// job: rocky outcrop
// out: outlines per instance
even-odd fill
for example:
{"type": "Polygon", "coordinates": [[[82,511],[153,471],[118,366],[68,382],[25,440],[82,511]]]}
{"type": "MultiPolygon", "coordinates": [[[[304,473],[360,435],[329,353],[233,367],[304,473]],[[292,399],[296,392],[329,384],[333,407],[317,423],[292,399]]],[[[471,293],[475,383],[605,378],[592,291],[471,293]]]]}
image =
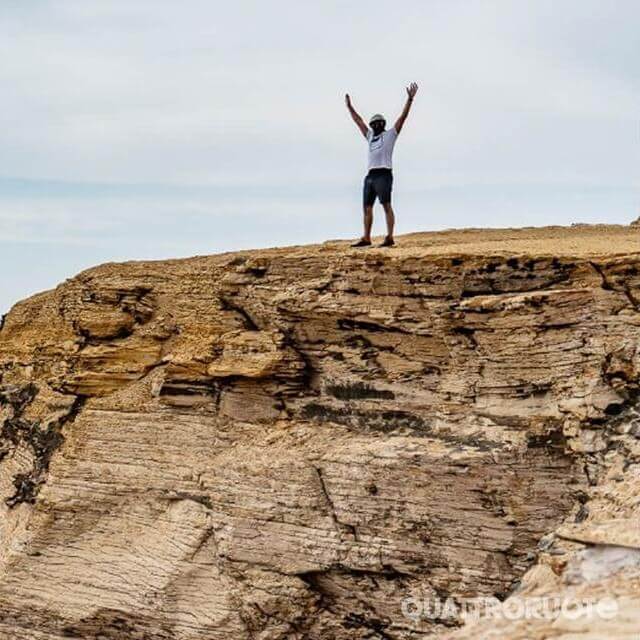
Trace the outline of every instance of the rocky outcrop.
{"type": "Polygon", "coordinates": [[[406,236],[396,249],[356,251],[341,242],[159,262],[102,265],[13,307],[0,333],[0,637],[33,639],[91,638],[204,639],[524,638],[634,638],[640,625],[640,410],[639,405],[640,237],[634,228],[577,226],[570,228],[447,232],[406,236]],[[450,598],[455,604],[480,595],[508,603],[536,597],[603,598],[615,598],[615,616],[463,620],[459,612],[428,615],[417,603],[450,598]]]}

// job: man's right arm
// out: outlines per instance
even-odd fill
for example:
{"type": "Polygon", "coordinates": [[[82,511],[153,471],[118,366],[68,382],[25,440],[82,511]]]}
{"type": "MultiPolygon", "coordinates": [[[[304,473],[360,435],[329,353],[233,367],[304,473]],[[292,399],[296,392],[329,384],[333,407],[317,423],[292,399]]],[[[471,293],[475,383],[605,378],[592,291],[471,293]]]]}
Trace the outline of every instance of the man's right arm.
{"type": "Polygon", "coordinates": [[[364,122],[361,117],[355,110],[352,105],[351,100],[349,94],[345,94],[345,102],[351,116],[355,123],[358,127],[364,136],[367,137],[368,132],[368,128],[364,122]]]}

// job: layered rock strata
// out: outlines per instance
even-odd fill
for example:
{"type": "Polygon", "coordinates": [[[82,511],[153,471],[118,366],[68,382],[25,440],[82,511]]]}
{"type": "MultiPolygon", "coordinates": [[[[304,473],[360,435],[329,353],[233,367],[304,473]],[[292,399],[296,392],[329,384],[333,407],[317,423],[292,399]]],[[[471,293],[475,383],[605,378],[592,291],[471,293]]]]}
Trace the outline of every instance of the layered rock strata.
{"type": "Polygon", "coordinates": [[[71,638],[221,639],[508,638],[635,638],[640,627],[640,409],[638,403],[640,316],[640,233],[635,228],[578,226],[570,228],[446,232],[405,236],[395,250],[353,250],[341,242],[165,261],[102,265],[16,305],[3,321],[0,341],[0,637],[35,640],[71,638]],[[617,615],[588,621],[568,618],[467,621],[456,615],[411,615],[407,602],[554,596],[614,597],[617,615]]]}

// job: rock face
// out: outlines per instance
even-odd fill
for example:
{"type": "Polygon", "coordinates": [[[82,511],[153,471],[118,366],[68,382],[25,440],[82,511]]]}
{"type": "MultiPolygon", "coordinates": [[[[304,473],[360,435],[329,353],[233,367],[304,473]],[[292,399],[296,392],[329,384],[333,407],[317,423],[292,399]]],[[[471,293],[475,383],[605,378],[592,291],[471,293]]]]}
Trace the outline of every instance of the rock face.
{"type": "Polygon", "coordinates": [[[170,261],[102,265],[15,306],[2,324],[0,343],[0,638],[119,638],[202,640],[224,639],[507,638],[636,638],[640,623],[640,351],[640,232],[632,227],[580,227],[448,232],[405,236],[395,250],[352,250],[340,242],[170,261]],[[615,617],[493,620],[464,621],[459,615],[425,615],[415,602],[483,596],[505,599],[559,595],[566,597],[615,597],[615,617]]]}

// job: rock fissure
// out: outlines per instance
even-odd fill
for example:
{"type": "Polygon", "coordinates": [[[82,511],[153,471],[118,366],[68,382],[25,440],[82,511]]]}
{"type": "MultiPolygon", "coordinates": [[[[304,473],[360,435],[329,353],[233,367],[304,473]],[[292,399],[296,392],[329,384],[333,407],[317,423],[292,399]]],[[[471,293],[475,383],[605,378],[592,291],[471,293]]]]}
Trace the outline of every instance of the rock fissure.
{"type": "Polygon", "coordinates": [[[63,427],[75,420],[86,399],[81,396],[75,397],[67,409],[44,426],[39,420],[31,421],[24,419],[23,415],[27,407],[37,397],[38,389],[33,385],[28,385],[15,394],[11,391],[3,393],[0,390],[0,403],[7,403],[13,407],[13,415],[5,419],[0,436],[0,442],[5,448],[0,451],[0,461],[21,447],[26,448],[32,458],[32,463],[24,472],[16,473],[13,478],[14,494],[3,499],[5,503],[10,509],[21,503],[34,503],[41,486],[45,483],[51,459],[64,440],[63,427]]]}

